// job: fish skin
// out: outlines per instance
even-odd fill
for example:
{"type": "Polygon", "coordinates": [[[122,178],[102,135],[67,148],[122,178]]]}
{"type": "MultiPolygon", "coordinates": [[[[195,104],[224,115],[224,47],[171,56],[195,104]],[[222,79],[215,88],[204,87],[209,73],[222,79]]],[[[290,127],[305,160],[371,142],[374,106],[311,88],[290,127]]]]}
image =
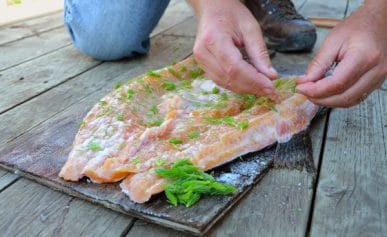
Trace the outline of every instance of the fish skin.
{"type": "MultiPolygon", "coordinates": [[[[246,112],[244,102],[235,94],[222,88],[216,89],[212,95],[210,89],[217,85],[207,79],[193,79],[188,72],[197,70],[198,66],[193,58],[189,58],[171,67],[176,71],[185,66],[187,70],[181,71],[182,78],[176,78],[166,69],[156,71],[162,76],[143,76],[114,90],[102,99],[105,103],[100,103],[93,107],[84,120],[84,125],[78,132],[68,159],[58,176],[69,181],[77,181],[86,175],[95,183],[121,182],[120,186],[122,190],[132,201],[140,203],[148,201],[152,195],[161,192],[166,181],[155,174],[154,169],[158,167],[158,163],[168,166],[178,159],[189,158],[200,170],[208,170],[228,162],[244,154],[262,149],[279,141],[278,151],[287,151],[302,141],[307,145],[307,140],[298,139],[298,134],[306,129],[319,108],[302,95],[282,91],[280,97],[281,103],[275,105],[277,112],[261,106],[254,106],[246,112]],[[230,115],[236,122],[249,121],[247,129],[241,129],[231,124],[209,124],[208,118],[221,119],[230,115]],[[213,105],[215,100],[219,102],[222,94],[228,95],[227,102],[222,102],[221,106],[213,105]],[[191,131],[196,131],[201,135],[195,139],[191,139],[186,135],[191,131]],[[171,91],[164,88],[166,82],[176,84],[176,88],[171,91]],[[190,80],[190,89],[177,89],[184,86],[183,80],[190,80]],[[183,144],[172,144],[168,141],[172,138],[183,144]],[[90,151],[90,143],[99,144],[90,151]],[[283,145],[289,140],[295,144],[283,145]],[[156,121],[159,126],[150,127],[156,121]],[[154,118],[161,117],[159,122],[154,118]],[[129,89],[133,95],[129,96],[129,89]]],[[[302,163],[297,159],[279,156],[275,160],[278,166],[298,168],[303,164],[313,166],[306,162],[302,163]]]]}

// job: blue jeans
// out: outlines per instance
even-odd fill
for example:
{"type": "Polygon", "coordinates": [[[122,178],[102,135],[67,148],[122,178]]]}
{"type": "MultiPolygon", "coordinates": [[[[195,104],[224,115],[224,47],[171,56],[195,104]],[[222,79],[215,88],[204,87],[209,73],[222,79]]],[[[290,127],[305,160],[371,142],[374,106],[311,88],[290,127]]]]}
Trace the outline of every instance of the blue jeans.
{"type": "Polygon", "coordinates": [[[168,4],[170,0],[65,0],[65,21],[72,39],[76,47],[83,53],[93,58],[106,61],[117,60],[139,54],[145,54],[148,52],[150,45],[149,35],[157,24],[168,4]]]}

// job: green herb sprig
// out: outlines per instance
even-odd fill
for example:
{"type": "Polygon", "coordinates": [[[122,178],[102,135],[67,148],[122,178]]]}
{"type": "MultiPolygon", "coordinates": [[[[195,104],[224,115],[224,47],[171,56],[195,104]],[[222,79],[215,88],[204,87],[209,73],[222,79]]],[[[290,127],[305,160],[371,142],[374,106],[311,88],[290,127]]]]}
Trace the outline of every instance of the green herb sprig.
{"type": "Polygon", "coordinates": [[[161,78],[162,76],[163,75],[158,72],[152,71],[153,70],[148,70],[146,73],[148,76],[153,77],[161,78]]]}
{"type": "Polygon", "coordinates": [[[294,79],[288,79],[284,78],[282,79],[278,79],[273,82],[275,88],[280,91],[291,91],[293,93],[297,92],[296,91],[296,83],[294,79]]]}
{"type": "Polygon", "coordinates": [[[190,207],[199,201],[200,198],[205,195],[230,195],[236,191],[235,187],[227,184],[215,181],[214,177],[204,172],[199,170],[187,159],[175,161],[169,169],[159,168],[155,170],[156,174],[170,180],[165,186],[165,194],[168,200],[172,205],[176,206],[180,204],[190,207]]]}

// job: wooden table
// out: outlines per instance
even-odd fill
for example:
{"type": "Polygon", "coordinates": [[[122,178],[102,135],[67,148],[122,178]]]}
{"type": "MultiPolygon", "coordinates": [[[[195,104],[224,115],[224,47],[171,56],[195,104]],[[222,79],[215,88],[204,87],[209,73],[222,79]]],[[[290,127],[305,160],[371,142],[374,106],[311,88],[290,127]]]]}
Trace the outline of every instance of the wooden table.
{"type": "MultiPolygon", "coordinates": [[[[312,124],[313,153],[318,169],[317,183],[303,172],[284,170],[272,170],[210,232],[209,236],[385,236],[387,232],[387,127],[387,83],[362,104],[348,109],[334,109],[322,119],[312,124]]],[[[195,20],[192,12],[184,1],[175,0],[171,3],[159,24],[152,34],[152,48],[148,56],[119,62],[99,62],[81,55],[72,45],[62,21],[62,12],[0,27],[0,150],[5,148],[7,144],[37,129],[41,129],[54,118],[64,114],[80,102],[89,107],[110,90],[117,81],[126,80],[149,69],[159,68],[172,61],[182,59],[191,53],[195,35],[195,20]]],[[[0,236],[188,236],[185,234],[150,224],[50,189],[13,173],[0,169],[0,236]]],[[[301,0],[293,2],[304,16],[344,18],[360,4],[361,0],[334,1],[301,0]]],[[[272,62],[279,68],[282,60],[293,60],[297,67],[305,68],[313,54],[277,54],[272,62]]],[[[329,29],[318,29],[318,46],[328,33],[329,29]]]]}

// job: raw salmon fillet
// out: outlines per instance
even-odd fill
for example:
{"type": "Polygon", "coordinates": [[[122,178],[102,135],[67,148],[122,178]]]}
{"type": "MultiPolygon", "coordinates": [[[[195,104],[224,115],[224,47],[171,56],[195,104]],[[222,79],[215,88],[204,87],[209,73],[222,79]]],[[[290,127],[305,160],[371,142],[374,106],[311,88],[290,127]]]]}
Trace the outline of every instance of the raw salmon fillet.
{"type": "Polygon", "coordinates": [[[117,84],[112,92],[99,101],[86,116],[77,134],[68,159],[60,172],[59,176],[68,181],[77,181],[86,176],[96,183],[121,182],[120,187],[134,202],[142,203],[148,201],[152,195],[163,191],[166,180],[157,176],[154,170],[158,167],[167,167],[176,160],[188,158],[201,170],[208,170],[232,160],[244,154],[262,149],[276,142],[286,142],[295,134],[305,129],[319,108],[309,101],[304,96],[285,89],[279,89],[279,98],[276,102],[265,97],[256,97],[252,95],[241,95],[219,87],[215,83],[208,79],[202,69],[198,66],[193,58],[188,58],[180,63],[136,78],[123,85],[117,84]]]}

